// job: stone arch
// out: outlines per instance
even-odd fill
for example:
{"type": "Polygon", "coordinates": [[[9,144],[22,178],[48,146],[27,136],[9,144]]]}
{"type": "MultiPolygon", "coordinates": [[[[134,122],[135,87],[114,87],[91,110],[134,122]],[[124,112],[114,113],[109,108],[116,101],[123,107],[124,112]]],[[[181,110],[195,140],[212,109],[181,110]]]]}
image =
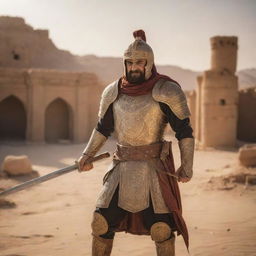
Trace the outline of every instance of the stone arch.
{"type": "Polygon", "coordinates": [[[20,102],[21,102],[26,112],[27,112],[26,99],[17,93],[14,93],[9,92],[5,93],[2,93],[0,96],[0,102],[1,102],[6,99],[10,97],[14,97],[15,98],[20,102]]]}
{"type": "Polygon", "coordinates": [[[26,111],[24,105],[21,100],[17,97],[12,95],[9,96],[0,101],[0,139],[3,140],[25,140],[26,138],[26,126],[27,122],[26,111]]]}
{"type": "Polygon", "coordinates": [[[72,140],[73,138],[73,112],[71,106],[64,100],[60,98],[57,98],[51,102],[47,107],[45,111],[45,141],[50,142],[58,142],[61,140],[72,140]]]}

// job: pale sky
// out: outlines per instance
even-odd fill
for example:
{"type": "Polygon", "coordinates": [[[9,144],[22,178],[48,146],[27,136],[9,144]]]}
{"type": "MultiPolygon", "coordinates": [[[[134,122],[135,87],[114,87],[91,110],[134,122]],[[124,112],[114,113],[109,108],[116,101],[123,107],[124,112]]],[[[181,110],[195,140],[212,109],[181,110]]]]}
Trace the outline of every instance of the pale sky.
{"type": "Polygon", "coordinates": [[[210,68],[210,47],[209,38],[216,35],[239,36],[238,70],[246,68],[256,67],[256,0],[0,0],[0,15],[19,16],[25,18],[27,23],[37,29],[49,29],[50,37],[58,48],[68,50],[72,53],[80,55],[93,54],[100,56],[122,56],[123,52],[133,40],[132,32],[137,29],[145,29],[147,41],[154,50],[156,64],[170,64],[194,70],[204,70],[210,68]]]}

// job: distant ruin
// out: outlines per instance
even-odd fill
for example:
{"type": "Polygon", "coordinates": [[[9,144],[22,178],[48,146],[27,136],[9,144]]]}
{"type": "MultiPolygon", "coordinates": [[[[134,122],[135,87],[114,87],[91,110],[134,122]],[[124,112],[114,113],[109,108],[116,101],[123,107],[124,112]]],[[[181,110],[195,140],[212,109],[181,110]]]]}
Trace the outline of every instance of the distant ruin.
{"type": "Polygon", "coordinates": [[[236,37],[221,37],[217,36],[212,38],[211,39],[211,47],[212,51],[211,64],[211,69],[203,73],[203,75],[198,77],[198,83],[196,103],[196,123],[195,127],[196,131],[196,136],[199,146],[204,147],[230,146],[232,147],[236,145],[237,129],[237,116],[238,94],[238,79],[236,75],[237,52],[238,46],[236,37]]]}
{"type": "Polygon", "coordinates": [[[211,69],[206,71],[197,78],[198,86],[196,90],[186,94],[191,112],[191,122],[196,139],[198,148],[217,147],[233,147],[237,145],[237,139],[243,140],[249,142],[256,142],[256,111],[252,111],[256,109],[256,88],[246,89],[238,91],[238,78],[235,74],[236,70],[237,60],[238,38],[233,36],[215,36],[210,39],[211,45],[211,69]]]}
{"type": "MultiPolygon", "coordinates": [[[[50,39],[48,30],[34,29],[25,23],[24,18],[3,16],[0,19],[0,140],[19,139],[41,142],[58,142],[62,141],[85,142],[88,138],[92,129],[96,124],[99,100],[102,89],[102,84],[94,73],[84,72],[89,69],[89,64],[97,61],[89,57],[83,57],[75,56],[67,51],[59,50],[50,39]]],[[[238,80],[236,73],[238,42],[238,38],[233,36],[215,36],[210,39],[211,45],[211,67],[197,78],[198,85],[196,90],[186,92],[188,103],[192,114],[191,122],[197,142],[199,148],[226,146],[233,147],[237,145],[237,139],[249,142],[256,142],[256,86],[238,91],[238,80]]],[[[111,71],[106,68],[109,62],[115,73],[121,66],[111,59],[106,59],[102,65],[92,67],[93,72],[100,72],[109,79],[111,71]]]]}
{"type": "Polygon", "coordinates": [[[237,139],[242,140],[250,142],[256,142],[256,86],[252,88],[243,89],[239,91],[238,110],[238,124],[237,139]]]}
{"type": "Polygon", "coordinates": [[[26,24],[23,18],[18,17],[0,16],[0,67],[25,68],[40,68],[64,70],[77,71],[82,71],[84,70],[83,66],[78,63],[73,55],[67,51],[61,50],[57,48],[49,37],[49,33],[48,30],[34,29],[30,26],[26,24]]]}
{"type": "Polygon", "coordinates": [[[0,17],[0,130],[0,140],[17,139],[21,139],[29,141],[44,142],[44,141],[53,142],[67,141],[78,142],[85,142],[88,138],[97,121],[98,103],[102,89],[99,84],[98,78],[95,74],[83,72],[63,71],[64,70],[79,70],[79,65],[74,61],[73,56],[69,53],[64,51],[58,50],[49,38],[47,30],[35,30],[24,22],[23,18],[0,17]]]}

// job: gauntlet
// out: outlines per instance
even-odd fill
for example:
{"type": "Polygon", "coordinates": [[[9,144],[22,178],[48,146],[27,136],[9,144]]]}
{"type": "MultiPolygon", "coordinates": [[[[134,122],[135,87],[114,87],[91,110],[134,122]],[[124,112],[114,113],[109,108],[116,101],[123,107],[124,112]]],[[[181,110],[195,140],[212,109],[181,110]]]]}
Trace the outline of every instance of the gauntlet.
{"type": "Polygon", "coordinates": [[[194,147],[194,138],[184,138],[180,140],[178,144],[179,144],[180,153],[181,159],[181,166],[179,169],[179,175],[182,177],[187,178],[191,178],[193,174],[193,165],[194,147]]]}

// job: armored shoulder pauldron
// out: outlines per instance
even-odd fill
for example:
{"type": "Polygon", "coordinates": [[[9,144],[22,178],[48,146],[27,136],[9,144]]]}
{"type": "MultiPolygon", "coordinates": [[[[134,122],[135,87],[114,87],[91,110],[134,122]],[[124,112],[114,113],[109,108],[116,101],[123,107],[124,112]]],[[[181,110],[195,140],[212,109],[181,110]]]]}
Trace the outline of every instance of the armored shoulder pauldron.
{"type": "Polygon", "coordinates": [[[186,98],[184,93],[179,85],[173,82],[164,80],[165,79],[160,79],[155,85],[152,92],[152,96],[156,101],[164,103],[168,105],[176,116],[181,120],[186,118],[190,116],[190,112],[188,107],[187,104],[186,98]]]}
{"type": "Polygon", "coordinates": [[[119,80],[117,80],[107,86],[104,90],[102,94],[101,99],[99,110],[99,114],[98,115],[100,119],[103,118],[108,108],[116,99],[118,95],[118,84],[119,80]]]}

